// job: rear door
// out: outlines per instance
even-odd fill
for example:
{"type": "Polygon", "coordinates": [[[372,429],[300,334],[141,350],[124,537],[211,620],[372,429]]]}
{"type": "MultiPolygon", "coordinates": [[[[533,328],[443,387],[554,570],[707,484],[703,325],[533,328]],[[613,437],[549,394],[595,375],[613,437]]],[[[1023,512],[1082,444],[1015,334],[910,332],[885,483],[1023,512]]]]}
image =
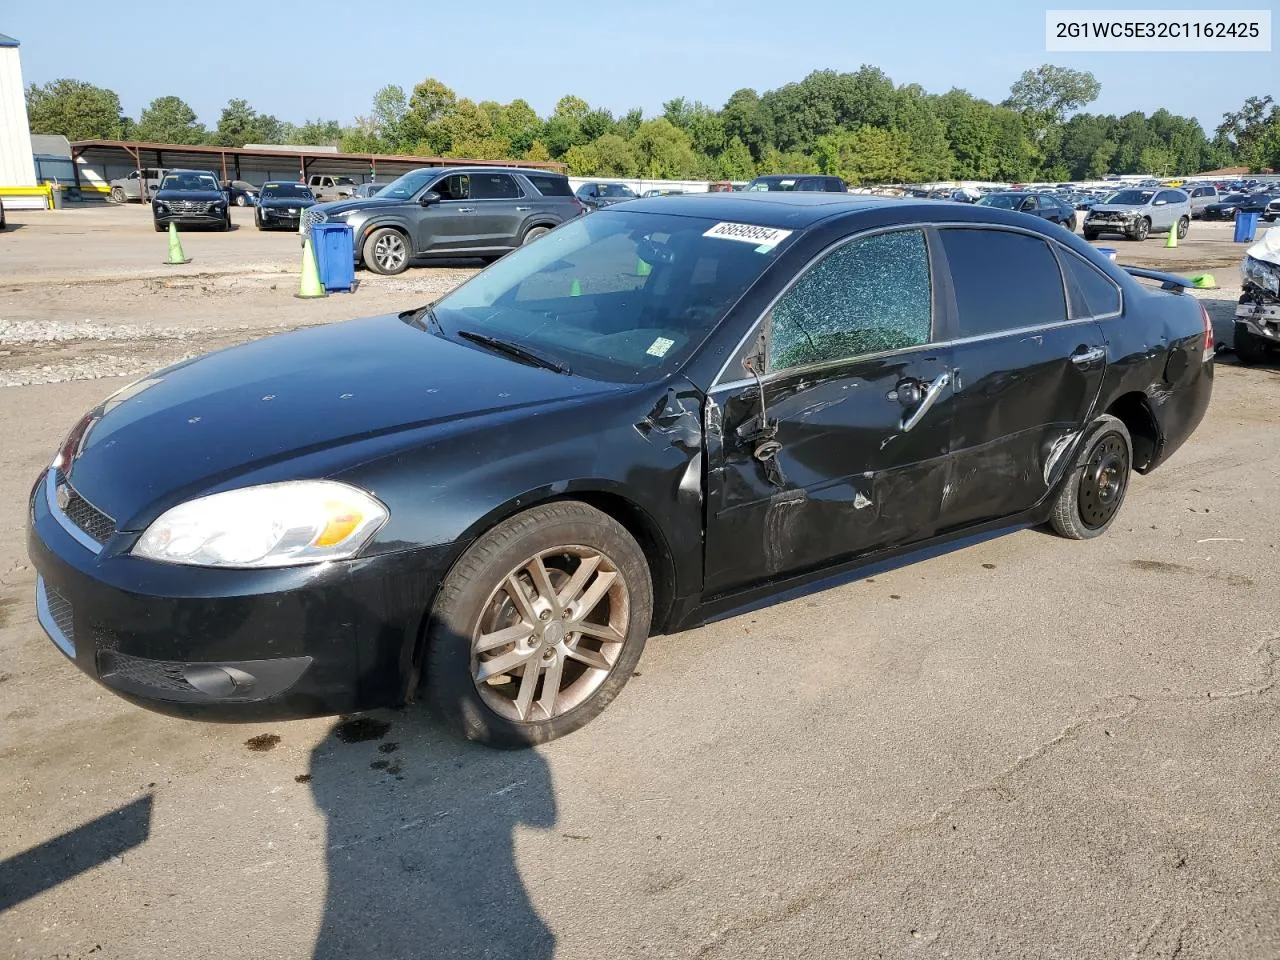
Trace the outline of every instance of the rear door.
{"type": "Polygon", "coordinates": [[[1093,310],[1069,301],[1055,246],[1038,235],[1005,229],[948,227],[940,231],[954,297],[955,335],[953,365],[954,412],[951,422],[952,465],[941,510],[941,528],[947,530],[1018,513],[1039,503],[1061,474],[1064,453],[1089,418],[1101,386],[1106,364],[1105,339],[1093,310]]]}
{"type": "Polygon", "coordinates": [[[489,249],[508,249],[518,245],[522,223],[532,208],[532,204],[525,196],[522,188],[512,175],[504,173],[476,172],[470,176],[470,195],[475,209],[473,234],[478,246],[489,249]]]}
{"type": "Polygon", "coordinates": [[[712,595],[929,537],[934,531],[946,470],[949,435],[949,351],[936,342],[934,269],[925,230],[913,227],[851,239],[831,248],[793,282],[761,321],[765,369],[760,384],[743,369],[728,369],[708,400],[707,482],[706,589],[712,595]]]}

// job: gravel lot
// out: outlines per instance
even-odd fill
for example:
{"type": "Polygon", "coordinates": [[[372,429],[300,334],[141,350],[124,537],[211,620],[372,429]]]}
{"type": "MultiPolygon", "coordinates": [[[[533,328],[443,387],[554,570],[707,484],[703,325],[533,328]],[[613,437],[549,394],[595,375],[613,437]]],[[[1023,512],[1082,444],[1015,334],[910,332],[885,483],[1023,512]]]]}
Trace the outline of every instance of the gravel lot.
{"type": "MultiPolygon", "coordinates": [[[[1031,530],[683,634],[651,640],[639,672],[615,704],[586,730],[535,751],[505,754],[453,743],[413,708],[363,718],[244,726],[199,725],[148,714],[108,694],[69,665],[35,625],[23,527],[27,490],[76,416],[133,375],[171,360],[284,329],[415,306],[464,278],[468,267],[429,267],[320,301],[294,300],[296,241],[247,231],[183,237],[194,263],[169,274],[144,210],[134,207],[12,215],[21,226],[0,239],[0,411],[0,958],[132,958],[763,957],[1274,959],[1280,956],[1280,627],[1280,560],[1273,506],[1280,501],[1280,369],[1219,364],[1213,405],[1198,432],[1167,466],[1134,482],[1120,522],[1101,540],[1077,544],[1031,530]]],[[[1179,270],[1213,269],[1224,288],[1200,292],[1227,333],[1241,253],[1226,229],[1197,224],[1178,251],[1142,244],[1143,261],[1179,270]]]]}

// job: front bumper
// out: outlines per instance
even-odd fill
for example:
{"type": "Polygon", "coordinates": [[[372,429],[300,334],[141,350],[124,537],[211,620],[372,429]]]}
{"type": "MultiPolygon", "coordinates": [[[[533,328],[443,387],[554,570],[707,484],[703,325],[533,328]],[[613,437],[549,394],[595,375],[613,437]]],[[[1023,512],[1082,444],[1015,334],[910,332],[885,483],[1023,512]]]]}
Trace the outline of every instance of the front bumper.
{"type": "Polygon", "coordinates": [[[1133,229],[1139,218],[1135,215],[1117,215],[1113,214],[1095,215],[1091,214],[1085,218],[1084,226],[1089,229],[1100,231],[1119,232],[1127,232],[1133,229]]]}
{"type": "Polygon", "coordinates": [[[302,216],[301,212],[295,213],[289,213],[285,210],[279,210],[271,208],[259,207],[259,217],[264,227],[277,227],[298,230],[302,216]]]}
{"type": "Polygon", "coordinates": [[[451,547],[420,548],[371,558],[273,570],[221,570],[157,563],[127,554],[136,534],[116,533],[96,552],[87,538],[76,536],[48,497],[43,477],[31,494],[27,549],[37,573],[37,620],[57,647],[88,675],[125,699],[161,713],[208,720],[249,721],[320,716],[397,704],[409,693],[414,657],[425,614],[453,555],[451,547]]]}
{"type": "Polygon", "coordinates": [[[1280,346],[1280,301],[1267,303],[1239,303],[1235,311],[1236,322],[1241,323],[1253,334],[1280,346]]]}

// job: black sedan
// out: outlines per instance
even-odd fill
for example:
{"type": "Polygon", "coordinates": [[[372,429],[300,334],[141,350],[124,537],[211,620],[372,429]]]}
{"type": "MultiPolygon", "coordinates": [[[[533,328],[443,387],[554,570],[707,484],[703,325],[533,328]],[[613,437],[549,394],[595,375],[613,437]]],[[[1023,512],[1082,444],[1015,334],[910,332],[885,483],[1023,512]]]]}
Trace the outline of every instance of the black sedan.
{"type": "Polygon", "coordinates": [[[420,696],[465,737],[505,746],[536,744],[577,729],[605,708],[631,677],[650,633],[673,632],[823,584],[1042,522],[1069,538],[1095,538],[1114,524],[1133,473],[1154,470],[1187,440],[1209,404],[1213,374],[1212,328],[1199,302],[1162,274],[1169,291],[1142,285],[1072,234],[999,208],[825,194],[734,193],[643,199],[572,221],[509,255],[432,305],[398,314],[304,329],[183,362],[121,389],[76,423],[30,494],[28,547],[37,573],[37,618],[56,646],[82,670],[125,698],[169,714],[235,720],[299,717],[393,705],[420,696]]]}
{"type": "Polygon", "coordinates": [[[1074,233],[1077,222],[1074,207],[1050,194],[1041,194],[1022,192],[1001,192],[984,195],[979,201],[977,205],[1027,213],[1061,225],[1074,233]]]}
{"type": "Polygon", "coordinates": [[[231,230],[230,202],[217,177],[212,172],[195,170],[172,170],[167,172],[158,189],[152,196],[153,223],[157,233],[166,230],[170,222],[181,226],[208,226],[223,230],[231,230]]]}
{"type": "Polygon", "coordinates": [[[1248,194],[1237,193],[1226,196],[1218,202],[1204,206],[1203,216],[1204,220],[1232,220],[1238,212],[1242,212],[1243,208],[1248,206],[1252,198],[1248,194]]]}
{"type": "Polygon", "coordinates": [[[298,230],[303,210],[315,205],[316,199],[308,187],[302,183],[290,182],[267,181],[261,188],[255,213],[255,224],[259,230],[286,228],[294,231],[298,230]]]}
{"type": "Polygon", "coordinates": [[[624,184],[601,182],[592,182],[581,185],[574,194],[589,210],[596,210],[637,198],[636,193],[628,186],[624,184]]]}

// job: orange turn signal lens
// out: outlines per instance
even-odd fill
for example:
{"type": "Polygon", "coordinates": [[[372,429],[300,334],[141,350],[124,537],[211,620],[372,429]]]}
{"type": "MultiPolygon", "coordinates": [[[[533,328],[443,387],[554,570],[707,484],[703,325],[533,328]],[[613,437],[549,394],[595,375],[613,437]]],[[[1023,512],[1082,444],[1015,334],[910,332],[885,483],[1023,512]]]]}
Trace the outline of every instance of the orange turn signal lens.
{"type": "Polygon", "coordinates": [[[361,514],[349,511],[344,511],[331,516],[317,537],[313,540],[312,545],[318,547],[325,547],[332,546],[342,543],[359,525],[363,518],[361,514]]]}

